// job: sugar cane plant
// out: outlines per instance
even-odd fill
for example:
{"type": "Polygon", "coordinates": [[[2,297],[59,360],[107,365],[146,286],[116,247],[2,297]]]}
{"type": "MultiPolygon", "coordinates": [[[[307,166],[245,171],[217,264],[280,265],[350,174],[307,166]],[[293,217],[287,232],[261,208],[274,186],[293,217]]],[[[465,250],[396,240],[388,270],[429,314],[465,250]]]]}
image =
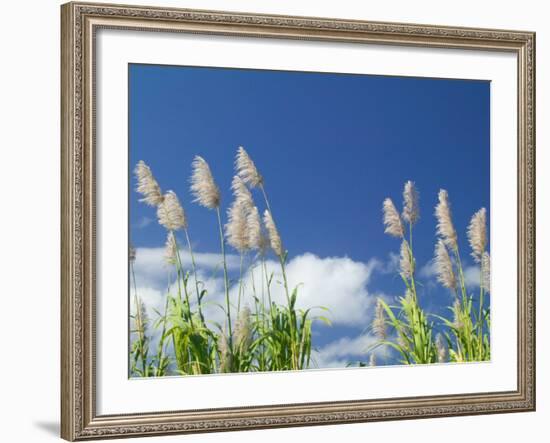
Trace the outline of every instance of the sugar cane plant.
{"type": "Polygon", "coordinates": [[[416,262],[413,250],[413,226],[419,218],[418,195],[413,182],[409,181],[405,184],[403,210],[401,215],[389,197],[383,203],[385,233],[401,239],[400,256],[400,276],[403,281],[405,295],[399,298],[397,305],[390,305],[381,298],[377,300],[375,315],[371,327],[379,342],[370,351],[379,346],[387,346],[396,351],[404,364],[479,361],[490,360],[490,311],[485,306],[485,298],[489,292],[490,271],[486,227],[486,211],[484,207],[473,215],[467,233],[473,257],[479,268],[479,298],[468,292],[458,244],[458,237],[452,221],[449,198],[445,190],[439,191],[435,214],[437,221],[437,237],[434,260],[437,271],[437,281],[452,292],[453,302],[448,308],[451,318],[428,313],[420,306],[417,293],[416,262]]]}
{"type": "MultiPolygon", "coordinates": [[[[217,303],[198,272],[187,215],[175,191],[163,192],[148,166],[142,161],[137,163],[135,170],[140,201],[154,208],[159,224],[166,230],[165,265],[168,281],[161,311],[155,311],[156,319],[152,322],[137,287],[134,268],[137,251],[131,247],[129,259],[132,293],[130,372],[135,377],[308,369],[313,363],[312,324],[318,320],[330,324],[330,320],[320,315],[312,316],[312,308],[298,308],[299,286],[291,287],[287,275],[288,254],[277,227],[263,178],[247,152],[241,146],[237,152],[231,188],[233,199],[224,215],[220,191],[207,161],[198,155],[193,159],[190,190],[195,203],[212,212],[216,220],[219,245],[220,267],[223,273],[223,302],[217,303]],[[230,279],[227,247],[236,251],[240,260],[238,278],[230,279]],[[206,314],[212,307],[220,309],[223,321],[216,321],[206,314]],[[283,303],[273,298],[276,284],[283,295],[283,303]],[[274,272],[270,254],[275,255],[278,272],[274,272]],[[157,342],[153,344],[151,327],[158,331],[157,342]],[[254,193],[259,194],[263,214],[254,198],[254,193]]],[[[403,283],[403,295],[394,303],[378,298],[370,330],[379,339],[369,350],[369,363],[359,362],[359,366],[376,366],[375,348],[383,347],[391,348],[403,365],[490,360],[490,310],[486,302],[490,292],[490,264],[486,227],[486,211],[483,207],[473,215],[467,233],[472,256],[479,270],[479,293],[475,294],[467,287],[457,234],[453,224],[448,193],[444,190],[439,191],[435,214],[437,222],[434,261],[438,282],[451,293],[447,316],[432,314],[421,304],[418,290],[422,284],[418,278],[413,238],[414,228],[419,220],[418,193],[413,182],[407,181],[403,193],[403,207],[400,213],[390,198],[383,201],[383,218],[385,233],[399,240],[399,276],[403,283]]]]}
{"type": "Polygon", "coordinates": [[[172,374],[191,375],[226,372],[293,370],[308,368],[312,361],[312,322],[317,319],[330,323],[324,316],[312,317],[310,309],[297,308],[298,287],[290,289],[286,273],[287,251],[283,249],[282,241],[274,220],[263,179],[247,152],[241,146],[236,153],[236,173],[231,186],[234,199],[227,212],[227,224],[222,223],[221,195],[207,161],[198,155],[193,160],[190,190],[196,203],[216,214],[224,288],[224,303],[218,306],[224,313],[224,322],[220,324],[206,318],[204,311],[209,293],[204,282],[199,280],[186,213],[174,191],[163,193],[150,168],[141,160],[136,166],[137,191],[142,197],[140,201],[155,208],[159,224],[165,228],[167,233],[165,260],[168,271],[168,284],[165,296],[164,312],[156,312],[157,319],[152,326],[161,330],[155,355],[149,352],[150,337],[145,306],[138,296],[133,267],[135,249],[130,261],[133,280],[134,307],[131,375],[145,377],[172,374]],[[276,256],[281,272],[286,304],[280,304],[271,299],[275,273],[268,270],[267,257],[269,248],[276,256]],[[227,244],[240,254],[240,268],[236,300],[231,295],[232,282],[229,278],[226,249],[227,244]],[[266,208],[262,218],[252,195],[253,189],[258,189],[266,208]],[[184,266],[181,256],[183,249],[190,258],[191,266],[184,266]],[[248,292],[254,306],[242,305],[248,292]],[[180,245],[177,234],[181,232],[185,235],[185,246],[180,245]],[[260,285],[253,277],[260,274],[260,285]]]}

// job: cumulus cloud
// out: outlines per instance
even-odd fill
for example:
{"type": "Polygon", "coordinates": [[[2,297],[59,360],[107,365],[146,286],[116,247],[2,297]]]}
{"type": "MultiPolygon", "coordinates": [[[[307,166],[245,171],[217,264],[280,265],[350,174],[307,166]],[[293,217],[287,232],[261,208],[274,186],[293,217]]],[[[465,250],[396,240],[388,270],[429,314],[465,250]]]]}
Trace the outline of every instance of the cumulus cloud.
{"type": "Polygon", "coordinates": [[[480,284],[480,270],[479,266],[469,266],[464,269],[464,278],[466,287],[470,289],[474,289],[479,288],[480,284]]]}
{"type": "Polygon", "coordinates": [[[394,252],[389,252],[387,261],[380,261],[376,259],[372,259],[372,263],[376,263],[376,270],[383,274],[395,274],[399,273],[400,263],[400,255],[394,252]]]}
{"type": "Polygon", "coordinates": [[[418,272],[418,275],[423,278],[430,279],[434,279],[437,275],[437,266],[434,260],[430,260],[430,261],[420,268],[418,272]]]}
{"type": "MultiPolygon", "coordinates": [[[[312,316],[322,315],[329,318],[334,326],[354,327],[358,334],[338,338],[313,352],[313,367],[324,368],[345,367],[349,362],[368,361],[369,355],[367,351],[376,341],[375,337],[366,331],[371,323],[377,296],[389,300],[388,296],[370,291],[368,285],[374,272],[385,273],[392,265],[391,256],[387,264],[375,258],[366,262],[355,261],[348,257],[320,257],[308,252],[291,259],[286,267],[289,289],[298,288],[297,308],[307,308],[323,306],[329,310],[313,309],[312,316]]],[[[157,312],[163,312],[167,293],[177,296],[177,288],[173,275],[169,286],[169,269],[163,262],[163,248],[137,248],[135,269],[138,294],[146,305],[148,315],[153,321],[158,318],[157,312]]],[[[203,300],[203,311],[207,320],[212,325],[224,325],[225,291],[223,274],[220,268],[220,254],[196,253],[199,285],[208,291],[203,300]]],[[[265,275],[260,265],[256,264],[244,274],[242,284],[244,296],[241,301],[241,307],[247,305],[254,310],[254,289],[257,297],[267,299],[265,275]]],[[[274,260],[268,260],[266,264],[267,276],[272,274],[271,297],[276,303],[287,304],[280,264],[274,260]]],[[[238,301],[240,256],[229,255],[230,283],[230,298],[234,317],[238,301]]],[[[151,348],[155,349],[161,331],[151,328],[151,348]]],[[[196,298],[193,277],[190,276],[189,293],[191,304],[195,304],[196,298]]],[[[384,361],[385,351],[384,346],[373,350],[380,361],[384,361]]],[[[190,258],[183,253],[182,258],[185,267],[190,265],[190,258]]],[[[133,313],[133,288],[131,294],[131,304],[133,313]]]]}
{"type": "MultiPolygon", "coordinates": [[[[314,315],[324,314],[335,324],[363,326],[374,306],[376,296],[370,293],[367,287],[372,274],[376,269],[378,261],[374,260],[365,263],[353,260],[347,257],[328,257],[322,258],[308,252],[290,260],[286,268],[289,290],[298,287],[297,308],[321,307],[327,308],[329,312],[317,311],[314,315]]],[[[157,308],[162,307],[159,300],[164,298],[168,281],[169,269],[163,264],[163,248],[138,248],[136,255],[135,270],[139,295],[148,299],[157,308]]],[[[215,321],[221,321],[224,315],[218,305],[225,305],[224,284],[220,268],[220,254],[195,253],[201,287],[206,288],[208,292],[204,299],[207,304],[208,313],[214,316],[215,321]]],[[[266,298],[265,278],[259,266],[246,272],[242,282],[244,295],[241,301],[241,306],[247,305],[254,308],[253,288],[257,289],[256,294],[260,299],[263,287],[264,298],[266,298]]],[[[286,298],[280,264],[270,259],[266,264],[268,276],[272,274],[271,294],[273,301],[286,305],[286,298]]],[[[237,306],[239,289],[238,279],[239,257],[235,255],[228,255],[228,262],[231,278],[230,298],[233,308],[237,306]]],[[[190,265],[189,254],[182,253],[183,266],[190,265]]],[[[193,280],[191,276],[191,301],[195,301],[193,280]]]]}
{"type": "MultiPolygon", "coordinates": [[[[152,287],[157,289],[164,288],[166,285],[169,273],[169,269],[164,260],[164,248],[137,248],[134,266],[138,286],[152,287]]],[[[212,253],[194,253],[195,263],[204,275],[209,275],[221,269],[222,262],[220,254],[212,253]]],[[[227,265],[229,270],[238,270],[240,264],[240,260],[239,256],[232,254],[227,254],[227,265]]],[[[189,253],[184,248],[180,252],[180,256],[183,266],[189,268],[191,265],[191,258],[189,253]]]]}
{"type": "Polygon", "coordinates": [[[153,222],[153,219],[149,218],[150,217],[142,216],[134,225],[133,223],[133,227],[140,229],[146,228],[148,226],[153,222]]]}
{"type": "MultiPolygon", "coordinates": [[[[359,325],[364,325],[367,315],[374,305],[376,299],[367,289],[368,282],[377,264],[373,261],[366,263],[355,261],[347,257],[328,257],[322,258],[310,253],[306,253],[290,260],[286,267],[289,291],[298,288],[297,308],[324,307],[330,311],[326,314],[334,324],[359,325]]],[[[268,276],[273,274],[273,282],[271,288],[271,294],[273,301],[286,304],[286,298],[280,264],[269,260],[266,264],[268,276]]],[[[258,294],[262,285],[262,276],[261,269],[257,268],[245,275],[243,279],[246,297],[240,302],[253,306],[252,290],[252,273],[254,277],[254,286],[258,294]]],[[[238,296],[238,286],[234,285],[231,291],[231,299],[236,300],[238,296]]]]}
{"type": "MultiPolygon", "coordinates": [[[[316,366],[320,368],[326,368],[345,367],[351,362],[361,361],[367,363],[370,353],[369,349],[379,340],[374,336],[370,334],[362,334],[355,337],[342,337],[328,344],[320,349],[314,356],[316,366]]],[[[385,356],[386,350],[381,346],[371,350],[378,357],[385,356]]]]}

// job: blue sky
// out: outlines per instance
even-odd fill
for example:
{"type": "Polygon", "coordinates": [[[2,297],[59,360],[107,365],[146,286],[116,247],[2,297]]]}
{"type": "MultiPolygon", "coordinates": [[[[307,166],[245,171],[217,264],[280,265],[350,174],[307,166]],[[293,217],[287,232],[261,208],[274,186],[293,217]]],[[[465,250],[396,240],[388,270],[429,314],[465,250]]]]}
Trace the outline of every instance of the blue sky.
{"type": "MultiPolygon", "coordinates": [[[[264,176],[277,224],[291,260],[309,254],[320,260],[314,264],[305,260],[296,265],[296,272],[325,265],[324,258],[340,258],[332,265],[357,264],[358,277],[354,297],[374,298],[378,293],[391,298],[404,292],[390,253],[398,253],[400,241],[384,234],[381,209],[384,198],[389,197],[401,208],[403,184],[408,180],[414,181],[420,193],[420,220],[415,229],[415,253],[419,269],[426,265],[420,302],[440,313],[452,300],[448,292],[436,284],[428,269],[435,243],[435,219],[433,215],[439,189],[447,189],[452,203],[453,217],[463,257],[470,255],[465,232],[471,215],[481,207],[489,209],[490,187],[490,83],[482,81],[208,68],[141,65],[131,64],[129,68],[130,168],[142,159],[149,165],[163,190],[173,189],[178,195],[189,217],[189,230],[196,250],[202,253],[219,253],[215,214],[192,203],[188,184],[192,158],[199,154],[208,161],[222,192],[222,204],[226,207],[232,202],[229,188],[233,174],[234,155],[238,146],[244,146],[264,176]]],[[[158,249],[164,244],[165,232],[156,222],[154,211],[138,201],[133,178],[129,190],[131,240],[137,248],[158,249]]],[[[332,328],[318,327],[315,332],[318,347],[328,346],[346,338],[353,341],[367,326],[372,305],[366,304],[364,322],[337,321],[332,328]]],[[[321,299],[337,305],[347,301],[328,295],[321,299]]],[[[143,265],[147,285],[154,286],[152,275],[143,265]]]]}

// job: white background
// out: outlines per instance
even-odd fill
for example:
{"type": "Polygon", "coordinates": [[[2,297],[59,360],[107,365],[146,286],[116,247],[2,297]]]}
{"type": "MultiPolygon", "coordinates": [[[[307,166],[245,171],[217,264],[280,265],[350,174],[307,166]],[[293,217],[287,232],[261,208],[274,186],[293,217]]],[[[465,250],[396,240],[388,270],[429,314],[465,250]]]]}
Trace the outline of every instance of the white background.
{"type": "MultiPolygon", "coordinates": [[[[0,237],[0,255],[2,259],[0,321],[2,358],[0,373],[1,437],[3,441],[53,441],[57,438],[59,415],[59,92],[59,2],[42,0],[7,3],[2,10],[4,20],[1,29],[2,68],[0,72],[0,145],[3,154],[0,187],[3,191],[0,237]]],[[[550,199],[543,200],[550,178],[542,173],[550,164],[549,151],[543,148],[550,143],[549,128],[539,123],[549,120],[550,88],[545,79],[550,78],[550,32],[547,27],[549,15],[543,8],[544,2],[464,1],[450,4],[438,1],[396,1],[359,3],[345,0],[316,2],[281,0],[255,2],[231,0],[159,1],[153,2],[159,5],[363,19],[533,30],[537,32],[537,49],[538,167],[538,303],[538,412],[534,413],[394,422],[188,436],[184,441],[203,442],[225,441],[232,442],[298,440],[330,441],[345,439],[393,441],[400,439],[411,441],[480,441],[490,439],[495,441],[544,440],[537,436],[546,430],[544,418],[550,414],[550,383],[546,376],[550,368],[548,353],[545,349],[549,336],[549,322],[542,317],[550,308],[550,300],[545,296],[544,263],[550,263],[549,234],[543,228],[548,222],[550,199]]],[[[180,441],[183,437],[163,437],[146,441],[180,441]]]]}

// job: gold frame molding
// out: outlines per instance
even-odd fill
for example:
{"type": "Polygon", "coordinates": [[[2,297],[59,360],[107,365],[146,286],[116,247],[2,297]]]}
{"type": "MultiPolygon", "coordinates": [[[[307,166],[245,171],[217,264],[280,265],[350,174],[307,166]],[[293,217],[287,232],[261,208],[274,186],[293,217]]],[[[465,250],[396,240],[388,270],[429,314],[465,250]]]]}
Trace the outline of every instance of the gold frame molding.
{"type": "Polygon", "coordinates": [[[257,14],[72,2],[61,6],[61,75],[62,85],[61,108],[61,288],[61,436],[69,441],[116,437],[206,432],[375,421],[525,411],[535,411],[535,34],[531,32],[356,21],[350,20],[263,15],[257,14]],[[516,391],[375,400],[332,402],[99,416],[95,407],[94,333],[95,329],[95,153],[94,120],[95,113],[94,36],[98,28],[194,33],[288,39],[295,39],[503,51],[517,54],[518,83],[518,382],[516,391]]]}

